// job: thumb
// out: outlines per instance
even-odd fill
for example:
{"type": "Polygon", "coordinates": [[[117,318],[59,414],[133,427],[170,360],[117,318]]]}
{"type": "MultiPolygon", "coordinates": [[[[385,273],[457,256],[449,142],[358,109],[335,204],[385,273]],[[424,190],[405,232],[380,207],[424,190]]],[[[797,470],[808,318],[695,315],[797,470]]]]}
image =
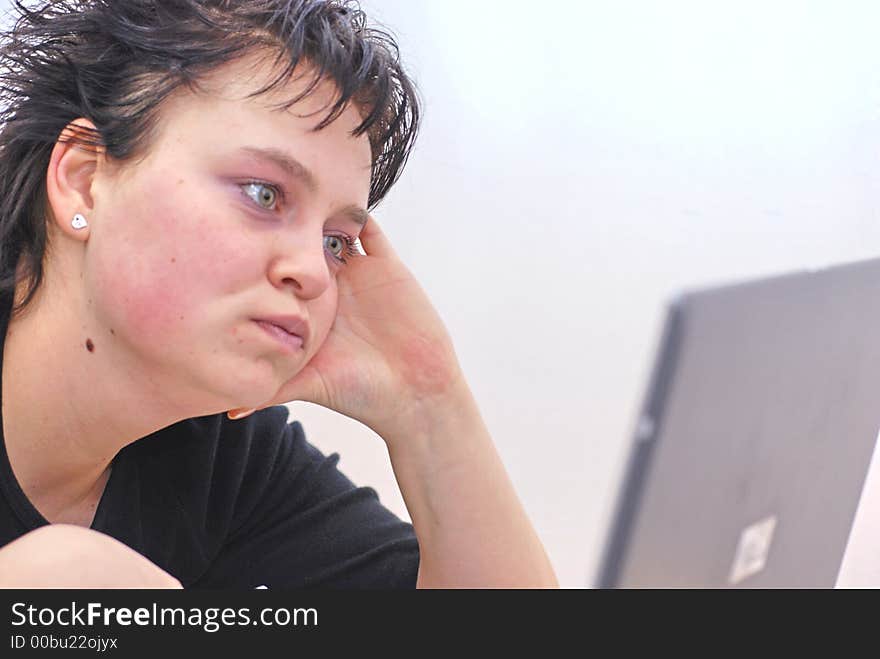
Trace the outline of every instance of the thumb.
{"type": "Polygon", "coordinates": [[[255,408],[235,408],[228,411],[227,414],[228,418],[232,420],[239,420],[245,418],[253,413],[258,410],[255,408]]]}

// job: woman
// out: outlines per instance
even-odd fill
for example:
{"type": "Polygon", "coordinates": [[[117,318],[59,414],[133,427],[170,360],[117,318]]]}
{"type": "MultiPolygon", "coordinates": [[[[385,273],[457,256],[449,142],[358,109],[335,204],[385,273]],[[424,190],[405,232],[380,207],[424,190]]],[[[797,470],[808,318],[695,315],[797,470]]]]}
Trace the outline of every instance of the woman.
{"type": "Polygon", "coordinates": [[[456,359],[450,338],[427,298],[369,213],[396,181],[412,147],[419,115],[415,90],[400,66],[392,38],[365,27],[363,12],[350,2],[271,0],[240,3],[223,0],[60,1],[19,4],[20,17],[3,47],[5,112],[0,141],[0,248],[3,327],[0,480],[0,584],[8,586],[339,587],[555,586],[555,575],[502,466],[456,359]],[[311,445],[281,404],[297,399],[320,404],[368,425],[384,440],[413,525],[405,524],[381,506],[371,488],[357,488],[311,445]]]}

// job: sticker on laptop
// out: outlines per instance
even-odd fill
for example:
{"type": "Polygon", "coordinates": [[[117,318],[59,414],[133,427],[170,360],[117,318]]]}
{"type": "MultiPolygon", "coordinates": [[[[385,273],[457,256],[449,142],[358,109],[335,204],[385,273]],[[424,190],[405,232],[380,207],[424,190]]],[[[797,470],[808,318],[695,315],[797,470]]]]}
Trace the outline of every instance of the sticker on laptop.
{"type": "Polygon", "coordinates": [[[770,516],[745,528],[741,534],[728,580],[731,585],[735,585],[747,578],[761,571],[765,567],[777,521],[776,516],[770,516]]]}

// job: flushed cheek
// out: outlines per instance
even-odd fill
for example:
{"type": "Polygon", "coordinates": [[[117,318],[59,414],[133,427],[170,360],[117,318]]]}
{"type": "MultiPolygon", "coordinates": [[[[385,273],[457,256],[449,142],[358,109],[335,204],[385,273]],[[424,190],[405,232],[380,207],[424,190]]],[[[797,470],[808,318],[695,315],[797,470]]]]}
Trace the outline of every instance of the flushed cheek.
{"type": "Polygon", "coordinates": [[[108,319],[119,324],[134,336],[148,341],[157,340],[168,345],[168,341],[176,340],[178,345],[186,345],[208,330],[217,331],[210,326],[212,320],[222,321],[212,311],[225,296],[241,288],[248,274],[243,271],[242,246],[229,232],[215,231],[209,218],[195,214],[184,217],[177,216],[168,208],[153,208],[150,235],[132,235],[125,242],[103,252],[107,255],[96,272],[99,281],[108,283],[101,287],[108,319]]]}
{"type": "Polygon", "coordinates": [[[310,320],[311,342],[307,357],[308,360],[317,353],[325,342],[331,330],[336,317],[338,305],[338,289],[334,279],[323,295],[308,304],[308,315],[310,320]]]}

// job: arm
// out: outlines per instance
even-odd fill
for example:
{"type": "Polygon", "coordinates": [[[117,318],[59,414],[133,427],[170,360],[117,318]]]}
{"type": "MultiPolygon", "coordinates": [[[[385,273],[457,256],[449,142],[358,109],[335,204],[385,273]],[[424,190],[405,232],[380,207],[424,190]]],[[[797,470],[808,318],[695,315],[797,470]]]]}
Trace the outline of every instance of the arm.
{"type": "Polygon", "coordinates": [[[393,468],[419,541],[421,555],[417,587],[522,587],[555,588],[558,584],[549,560],[516,495],[469,389],[463,381],[448,394],[433,399],[430,406],[417,408],[394,428],[382,435],[388,446],[393,468]]]}

